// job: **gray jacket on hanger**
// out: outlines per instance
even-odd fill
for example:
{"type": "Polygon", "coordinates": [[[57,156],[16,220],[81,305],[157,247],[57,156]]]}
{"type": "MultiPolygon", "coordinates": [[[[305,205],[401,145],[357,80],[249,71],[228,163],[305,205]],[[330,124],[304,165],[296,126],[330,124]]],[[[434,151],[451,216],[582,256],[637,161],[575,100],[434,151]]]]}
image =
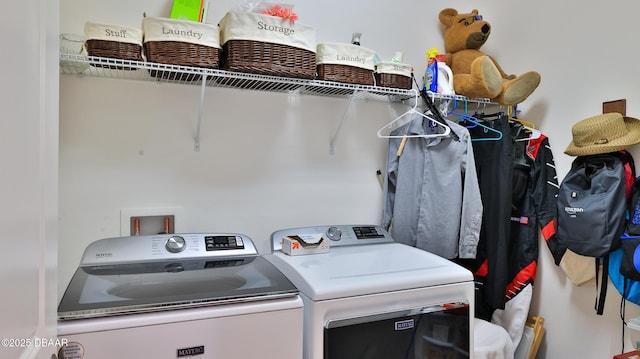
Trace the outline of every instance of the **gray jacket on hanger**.
{"type": "MultiPolygon", "coordinates": [[[[448,259],[458,258],[475,258],[482,219],[482,205],[473,151],[468,130],[464,127],[447,120],[449,127],[459,136],[459,141],[454,141],[450,136],[426,138],[408,138],[400,155],[398,153],[402,138],[390,138],[389,143],[387,162],[383,188],[384,194],[382,226],[389,230],[396,241],[434,253],[448,259]]],[[[418,116],[408,123],[393,131],[392,135],[407,135],[433,134],[428,119],[418,116]]],[[[435,131],[442,129],[438,126],[435,131]]]]}

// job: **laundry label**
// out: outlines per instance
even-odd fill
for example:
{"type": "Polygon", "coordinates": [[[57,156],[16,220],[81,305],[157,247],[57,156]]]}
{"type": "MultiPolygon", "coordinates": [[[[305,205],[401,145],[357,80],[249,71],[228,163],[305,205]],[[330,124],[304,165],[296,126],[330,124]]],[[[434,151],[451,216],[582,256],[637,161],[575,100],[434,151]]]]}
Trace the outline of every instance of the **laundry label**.
{"type": "Polygon", "coordinates": [[[219,31],[218,27],[215,25],[185,20],[170,19],[154,17],[145,17],[142,22],[142,27],[144,35],[144,42],[155,41],[173,41],[189,43],[209,47],[220,48],[219,31]]]}
{"type": "Polygon", "coordinates": [[[375,68],[375,51],[361,46],[343,43],[321,43],[317,45],[316,59],[317,64],[329,64],[351,66],[357,67],[373,71],[375,68]]]}

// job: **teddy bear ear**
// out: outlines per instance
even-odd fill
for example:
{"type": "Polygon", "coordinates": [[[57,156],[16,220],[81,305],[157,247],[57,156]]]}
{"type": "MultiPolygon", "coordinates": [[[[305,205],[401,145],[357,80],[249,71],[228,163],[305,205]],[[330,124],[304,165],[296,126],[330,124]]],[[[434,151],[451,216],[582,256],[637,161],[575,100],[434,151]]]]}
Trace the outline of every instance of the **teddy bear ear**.
{"type": "Polygon", "coordinates": [[[451,8],[446,8],[441,11],[439,15],[439,19],[442,24],[448,27],[451,26],[451,22],[453,17],[454,17],[459,14],[458,13],[456,9],[451,8]]]}

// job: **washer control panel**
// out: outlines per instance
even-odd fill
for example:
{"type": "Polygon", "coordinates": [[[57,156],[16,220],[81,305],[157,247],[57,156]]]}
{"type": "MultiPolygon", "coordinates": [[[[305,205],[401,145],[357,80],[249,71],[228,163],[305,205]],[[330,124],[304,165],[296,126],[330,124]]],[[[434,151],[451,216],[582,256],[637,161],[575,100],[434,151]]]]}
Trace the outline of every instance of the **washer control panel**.
{"type": "Polygon", "coordinates": [[[107,238],[95,241],[86,248],[80,265],[90,265],[148,261],[153,260],[223,257],[259,255],[251,239],[243,234],[233,233],[181,233],[177,234],[169,234],[107,238]]]}
{"type": "Polygon", "coordinates": [[[177,253],[182,252],[185,248],[186,250],[186,243],[185,239],[181,236],[175,235],[177,236],[172,236],[167,239],[165,243],[165,247],[169,252],[173,253],[177,253]]]}
{"type": "Polygon", "coordinates": [[[244,249],[244,243],[242,237],[233,235],[231,236],[205,236],[204,238],[207,251],[224,250],[233,249],[244,249]]]}
{"type": "Polygon", "coordinates": [[[327,226],[304,227],[285,229],[274,232],[271,236],[271,243],[272,251],[276,251],[281,249],[281,242],[283,237],[293,236],[316,235],[321,234],[323,238],[330,239],[330,247],[343,246],[362,245],[395,242],[387,231],[380,226],[376,225],[325,225],[327,226]]]}

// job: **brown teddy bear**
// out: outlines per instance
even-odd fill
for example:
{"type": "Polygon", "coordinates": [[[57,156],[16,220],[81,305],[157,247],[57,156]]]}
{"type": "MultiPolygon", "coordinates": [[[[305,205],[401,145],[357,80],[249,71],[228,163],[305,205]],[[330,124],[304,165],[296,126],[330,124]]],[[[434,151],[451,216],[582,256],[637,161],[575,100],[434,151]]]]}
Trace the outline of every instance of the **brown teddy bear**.
{"type": "Polygon", "coordinates": [[[538,86],[540,82],[540,74],[533,71],[527,72],[519,76],[506,74],[496,60],[482,52],[480,48],[487,40],[491,31],[491,25],[481,17],[475,8],[471,13],[460,14],[456,9],[448,8],[441,11],[439,15],[440,22],[445,26],[444,37],[446,63],[452,69],[454,90],[457,94],[472,98],[488,98],[504,106],[513,105],[523,102],[538,86]]]}

